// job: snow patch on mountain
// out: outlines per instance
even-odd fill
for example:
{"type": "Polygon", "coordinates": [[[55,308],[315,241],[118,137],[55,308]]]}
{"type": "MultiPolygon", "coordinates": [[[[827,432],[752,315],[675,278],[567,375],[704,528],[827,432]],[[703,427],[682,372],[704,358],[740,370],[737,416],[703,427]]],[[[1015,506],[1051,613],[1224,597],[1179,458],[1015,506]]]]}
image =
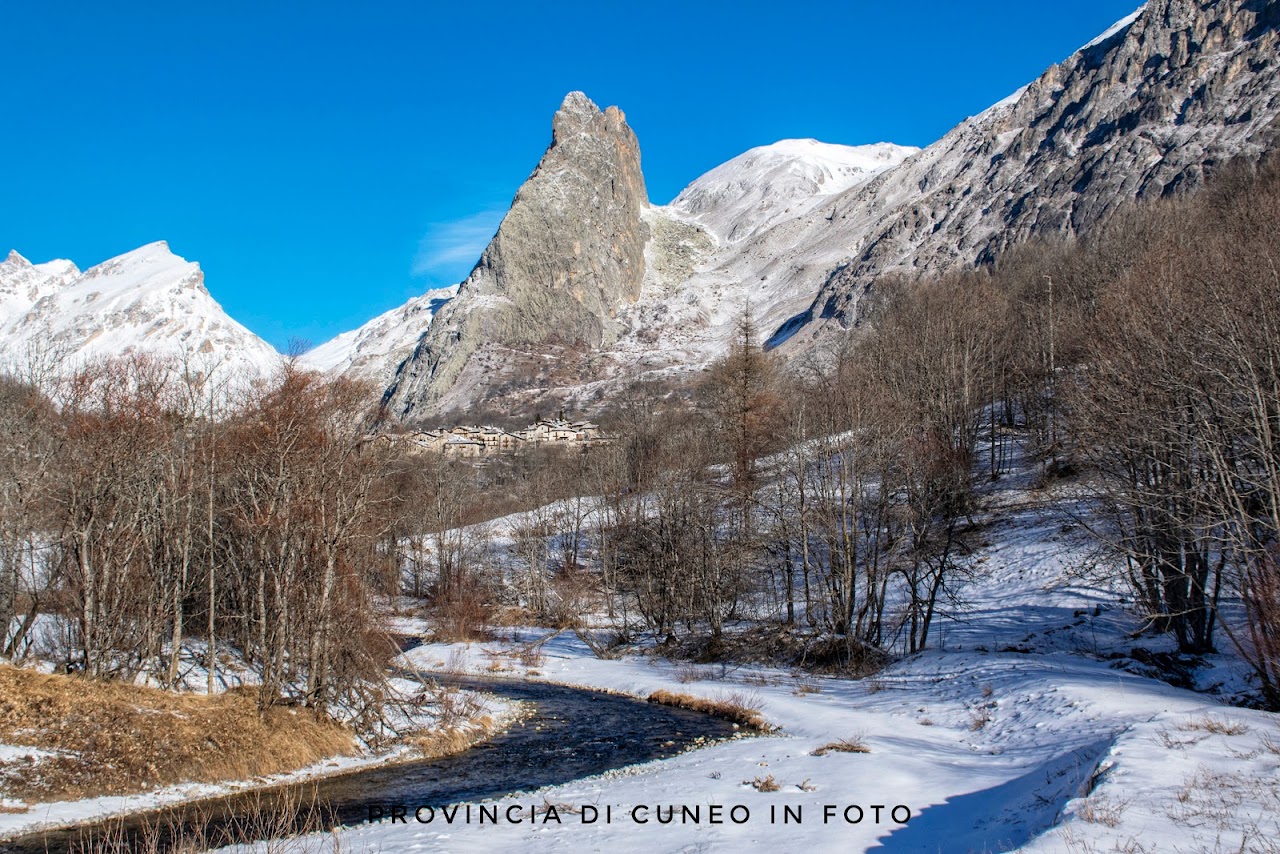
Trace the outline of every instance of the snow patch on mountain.
{"type": "Polygon", "coordinates": [[[36,265],[15,251],[11,251],[5,260],[0,263],[0,326],[7,319],[27,310],[39,299],[58,290],[79,275],[79,271],[71,261],[61,259],[36,265]]]}
{"type": "Polygon", "coordinates": [[[825,198],[845,191],[897,165],[920,149],[886,143],[857,146],[834,145],[811,139],[786,139],[770,145],[753,148],[701,176],[680,193],[669,207],[700,224],[722,241],[731,243],[742,241],[782,219],[806,213],[825,198]]]}
{"type": "Polygon", "coordinates": [[[298,361],[304,366],[318,371],[374,381],[384,386],[391,382],[399,365],[410,355],[437,312],[457,294],[458,284],[444,288],[434,289],[374,318],[355,330],[347,331],[303,354],[298,361]]]}
{"type": "Polygon", "coordinates": [[[1087,50],[1106,41],[1115,35],[1126,29],[1135,22],[1145,9],[1145,4],[1128,15],[1122,18],[1098,36],[1080,48],[1077,52],[1087,50]]]}

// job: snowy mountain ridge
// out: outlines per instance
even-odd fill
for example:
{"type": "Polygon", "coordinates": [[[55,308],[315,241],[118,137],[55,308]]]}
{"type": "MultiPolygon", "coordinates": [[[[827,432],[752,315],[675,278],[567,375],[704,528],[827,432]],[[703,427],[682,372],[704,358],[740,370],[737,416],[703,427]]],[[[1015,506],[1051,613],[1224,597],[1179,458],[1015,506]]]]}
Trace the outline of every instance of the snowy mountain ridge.
{"type": "Polygon", "coordinates": [[[741,242],[784,217],[804,214],[827,198],[843,192],[897,165],[921,149],[885,143],[857,146],[834,145],[811,139],[789,139],[753,148],[700,176],[679,194],[668,207],[700,225],[723,242],[741,242]]]}
{"type": "Polygon", "coordinates": [[[300,364],[314,370],[377,382],[385,387],[391,380],[397,367],[410,353],[438,311],[457,294],[459,285],[433,289],[374,318],[356,329],[345,332],[303,354],[299,359],[300,364]]]}
{"type": "MultiPolygon", "coordinates": [[[[604,333],[586,341],[555,327],[494,350],[478,323],[425,333],[437,339],[424,360],[409,359],[402,368],[420,391],[400,398],[395,415],[403,418],[491,401],[512,410],[551,404],[588,408],[623,381],[696,371],[725,352],[737,315],[748,305],[767,345],[789,359],[804,359],[833,345],[861,319],[860,299],[882,275],[927,277],[990,262],[1011,245],[1038,236],[1072,236],[1086,231],[1129,202],[1197,187],[1218,167],[1235,157],[1257,160],[1280,143],[1279,0],[1206,4],[1184,0],[1151,0],[1016,92],[964,121],[924,150],[892,145],[834,146],[811,140],[788,140],[752,149],[698,178],[667,206],[648,206],[609,227],[630,237],[645,232],[642,285],[593,308],[604,333]],[[448,376],[435,372],[446,348],[458,345],[448,376]]],[[[504,294],[464,286],[447,311],[452,318],[470,317],[504,294]]],[[[576,236],[543,225],[544,237],[572,245],[576,236]]],[[[572,292],[543,294],[543,304],[576,299],[572,292]]],[[[537,173],[544,194],[556,198],[569,189],[547,189],[548,176],[537,173]]],[[[577,92],[566,103],[594,105],[577,92]]]]}
{"type": "Polygon", "coordinates": [[[157,241],[105,261],[81,273],[71,262],[60,260],[35,265],[14,251],[0,265],[0,344],[11,359],[37,352],[49,354],[70,367],[128,353],[146,353],[183,360],[196,371],[246,379],[268,375],[282,365],[282,357],[271,346],[227,315],[206,289],[201,267],[172,253],[165,241],[157,241]]]}
{"type": "Polygon", "coordinates": [[[41,298],[60,289],[70,281],[80,275],[78,268],[70,260],[60,259],[40,264],[33,264],[14,249],[0,265],[0,321],[26,311],[41,298]]]}
{"type": "MultiPolygon", "coordinates": [[[[423,294],[304,355],[302,365],[381,384],[395,416],[403,419],[491,402],[513,411],[554,405],[588,408],[631,379],[693,373],[725,352],[738,314],[748,305],[763,340],[787,359],[804,359],[840,341],[861,320],[861,298],[885,275],[927,277],[991,262],[1010,246],[1034,237],[1083,234],[1126,203],[1194,188],[1233,157],[1257,160],[1280,145],[1280,0],[1153,0],[1008,97],[964,121],[924,150],[884,143],[849,147],[796,138],[754,148],[701,175],[665,207],[648,204],[637,141],[618,108],[600,109],[581,92],[569,93],[552,123],[552,142],[465,283],[423,294]]],[[[48,341],[83,356],[168,346],[212,352],[257,371],[280,358],[266,344],[226,316],[204,289],[199,269],[153,244],[81,274],[68,261],[34,265],[14,252],[0,266],[0,344],[48,341]]]]}

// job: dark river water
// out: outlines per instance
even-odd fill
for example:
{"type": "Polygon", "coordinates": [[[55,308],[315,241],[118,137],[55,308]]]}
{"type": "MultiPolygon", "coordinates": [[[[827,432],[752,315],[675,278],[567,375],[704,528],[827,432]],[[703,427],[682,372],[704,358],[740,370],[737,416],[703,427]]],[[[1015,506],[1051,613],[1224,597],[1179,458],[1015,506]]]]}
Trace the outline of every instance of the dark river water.
{"type": "Polygon", "coordinates": [[[281,787],[129,816],[125,819],[30,835],[0,844],[0,852],[31,854],[38,852],[167,850],[175,836],[201,838],[208,846],[290,833],[299,821],[307,821],[309,830],[368,821],[370,811],[402,805],[411,813],[416,807],[495,799],[510,793],[555,785],[645,761],[672,756],[700,744],[734,735],[733,724],[706,715],[598,692],[541,683],[499,679],[458,678],[449,683],[531,703],[537,711],[492,740],[449,758],[416,761],[356,771],[314,782],[281,787]]]}

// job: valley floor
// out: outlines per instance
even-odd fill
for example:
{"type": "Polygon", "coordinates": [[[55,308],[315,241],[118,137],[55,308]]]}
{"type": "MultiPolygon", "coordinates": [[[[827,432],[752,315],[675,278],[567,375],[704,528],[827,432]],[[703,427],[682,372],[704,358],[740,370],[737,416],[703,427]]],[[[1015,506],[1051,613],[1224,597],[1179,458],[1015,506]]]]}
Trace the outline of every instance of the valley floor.
{"type": "MultiPolygon", "coordinates": [[[[295,728],[280,722],[273,729],[260,723],[250,699],[243,721],[224,713],[217,719],[206,708],[222,709],[228,704],[196,694],[176,694],[120,684],[67,680],[44,691],[71,695],[54,704],[47,696],[0,696],[0,724],[26,719],[24,727],[7,726],[14,737],[0,740],[0,852],[5,850],[4,840],[92,821],[308,781],[432,755],[457,752],[490,736],[519,715],[520,709],[497,698],[475,695],[476,711],[464,719],[451,715],[448,732],[441,729],[442,713],[437,702],[422,703],[412,714],[393,719],[407,736],[376,747],[335,726],[322,727],[305,718],[295,728]],[[262,759],[275,742],[306,744],[314,758],[290,763],[287,757],[262,759]],[[173,742],[179,738],[208,742],[225,761],[212,764],[202,742],[189,749],[173,742]],[[40,797],[39,790],[58,792],[121,792],[89,797],[40,797]],[[25,801],[11,796],[19,781],[38,793],[25,801]],[[278,773],[246,773],[243,768],[266,767],[273,760],[278,773]],[[161,783],[165,779],[204,778],[210,782],[161,783]],[[334,730],[326,739],[317,737],[316,730],[334,730]],[[210,729],[210,720],[224,727],[221,732],[210,729]]],[[[7,667],[5,683],[11,687],[16,680],[51,682],[66,679],[7,667]]],[[[416,681],[393,679],[392,686],[409,698],[422,689],[416,681]]],[[[290,717],[283,710],[276,718],[290,717]]]]}
{"type": "MultiPolygon", "coordinates": [[[[733,740],[664,760],[503,799],[498,823],[462,810],[451,823],[439,809],[428,823],[415,821],[410,803],[407,822],[382,821],[269,848],[296,851],[548,851],[671,852],[769,850],[909,852],[1280,852],[1280,717],[1222,702],[1247,687],[1239,661],[1226,654],[1205,660],[1192,691],[1151,678],[1130,653],[1138,645],[1164,650],[1159,639],[1132,637],[1140,625],[1085,571],[1096,561],[1069,488],[1033,489],[1034,472],[1026,466],[988,488],[982,532],[961,601],[940,622],[930,651],[899,661],[874,677],[856,681],[754,666],[694,665],[643,655],[600,661],[573,634],[532,627],[512,630],[502,642],[424,645],[404,654],[400,663],[425,671],[468,671],[612,690],[644,697],[659,689],[713,699],[733,699],[759,708],[777,734],[733,740]],[[539,657],[527,654],[530,642],[546,638],[539,657]],[[822,748],[843,743],[867,752],[822,748]]],[[[129,799],[104,798],[39,807],[39,814],[0,815],[0,833],[41,822],[149,806],[176,798],[217,793],[218,787],[189,786],[129,799]]],[[[401,618],[398,631],[424,631],[427,625],[401,618]]]]}
{"type": "MultiPolygon", "coordinates": [[[[739,740],[499,802],[522,805],[522,822],[446,821],[438,811],[430,823],[407,822],[364,825],[337,834],[342,851],[719,851],[764,850],[926,852],[1062,851],[1191,852],[1280,851],[1280,716],[1226,705],[1210,694],[1181,689],[1134,672],[1130,648],[1159,641],[1131,638],[1138,623],[1114,604],[1117,595],[1078,579],[1093,558],[1085,533],[1071,521],[1067,490],[1050,499],[1025,470],[991,488],[986,540],[973,556],[974,579],[965,587],[963,617],[949,617],[939,629],[940,648],[900,661],[875,677],[856,682],[756,667],[678,664],[647,656],[601,661],[568,632],[551,637],[534,667],[520,663],[519,648],[550,630],[522,629],[502,643],[427,645],[405,654],[416,667],[509,674],[646,696],[658,688],[710,698],[745,697],[780,729],[777,735],[739,740]],[[560,822],[527,820],[531,808],[557,804],[560,822]],[[867,753],[820,749],[840,740],[866,746],[867,753]],[[896,824],[891,810],[898,804],[910,810],[910,821],[896,824]],[[700,821],[681,820],[684,807],[700,808],[700,821]],[[710,806],[721,805],[720,823],[711,822],[710,806]],[[670,805],[676,806],[675,822],[662,824],[670,805]]],[[[1238,662],[1226,655],[1210,659],[1200,671],[1219,694],[1244,687],[1238,662]]]]}

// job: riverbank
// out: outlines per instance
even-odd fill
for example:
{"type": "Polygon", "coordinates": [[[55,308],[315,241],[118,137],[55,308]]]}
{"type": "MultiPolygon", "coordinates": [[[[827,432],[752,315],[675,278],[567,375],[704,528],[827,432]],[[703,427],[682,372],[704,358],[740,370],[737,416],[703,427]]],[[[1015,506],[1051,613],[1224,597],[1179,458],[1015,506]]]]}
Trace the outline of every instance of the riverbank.
{"type": "MultiPolygon", "coordinates": [[[[468,692],[455,692],[450,711],[435,704],[423,704],[414,715],[399,722],[407,736],[393,743],[375,746],[360,743],[351,732],[327,724],[342,737],[332,745],[321,738],[315,748],[334,747],[281,770],[262,770],[262,765],[241,774],[220,774],[217,779],[198,779],[199,765],[177,761],[186,755],[175,751],[167,773],[184,779],[168,783],[133,772],[115,776],[114,793],[87,797],[74,796],[82,791],[112,791],[113,785],[102,777],[122,770],[109,761],[115,755],[139,756],[139,767],[156,764],[154,757],[173,747],[156,733],[156,723],[203,728],[212,744],[201,741],[199,757],[206,750],[230,754],[212,770],[235,769],[238,756],[259,761],[270,754],[270,744],[262,744],[267,725],[251,709],[244,718],[235,696],[182,695],[20,671],[3,675],[20,682],[42,680],[44,689],[34,692],[34,703],[18,703],[13,695],[0,694],[0,715],[18,735],[0,739],[0,772],[17,773],[34,782],[36,790],[54,791],[49,777],[42,776],[45,768],[65,768],[74,783],[70,797],[18,798],[11,788],[0,802],[0,851],[5,840],[101,820],[321,780],[359,771],[461,752],[501,731],[523,713],[518,705],[468,692]],[[42,744],[34,716],[40,711],[63,735],[60,743],[42,744]],[[236,714],[211,727],[205,707],[231,707],[236,714]],[[62,697],[68,708],[50,709],[51,694],[62,697]],[[112,734],[93,724],[98,719],[113,720],[112,734]],[[111,698],[84,696],[86,691],[113,691],[111,698]]],[[[290,716],[282,737],[296,742],[313,728],[304,715],[280,709],[277,714],[290,716]]],[[[392,686],[407,694],[421,688],[415,681],[396,679],[392,686]]]]}

